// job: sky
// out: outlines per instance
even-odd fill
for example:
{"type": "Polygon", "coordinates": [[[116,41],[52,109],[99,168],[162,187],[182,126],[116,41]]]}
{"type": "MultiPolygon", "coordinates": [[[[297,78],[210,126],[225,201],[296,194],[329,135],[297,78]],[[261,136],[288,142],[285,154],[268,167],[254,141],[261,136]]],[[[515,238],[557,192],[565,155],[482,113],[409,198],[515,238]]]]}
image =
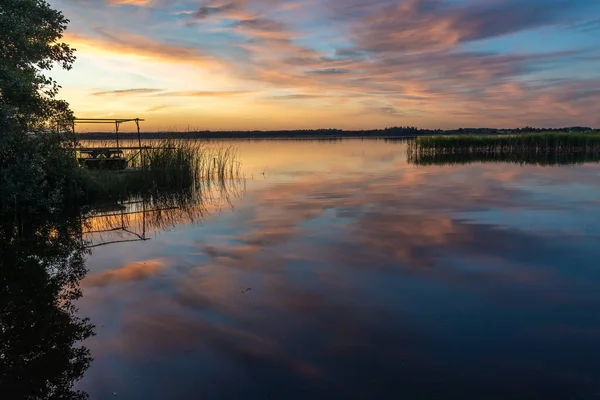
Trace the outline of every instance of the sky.
{"type": "Polygon", "coordinates": [[[165,0],[47,0],[71,21],[64,40],[77,50],[77,60],[72,71],[53,70],[52,76],[63,86],[60,97],[68,101],[78,118],[146,118],[144,130],[248,130],[334,128],[366,129],[408,125],[429,128],[487,127],[519,127],[527,125],[541,127],[600,126],[600,2],[594,0],[165,0]]]}

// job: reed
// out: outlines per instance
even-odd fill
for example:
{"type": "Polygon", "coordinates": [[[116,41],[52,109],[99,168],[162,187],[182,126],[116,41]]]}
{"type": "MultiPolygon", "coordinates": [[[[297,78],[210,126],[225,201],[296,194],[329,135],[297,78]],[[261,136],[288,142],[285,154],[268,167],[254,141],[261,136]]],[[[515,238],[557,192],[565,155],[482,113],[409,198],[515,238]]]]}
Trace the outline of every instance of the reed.
{"type": "Polygon", "coordinates": [[[542,165],[552,165],[564,163],[570,163],[575,164],[597,159],[600,155],[600,132],[581,133],[551,132],[529,134],[493,136],[444,136],[422,137],[417,138],[408,144],[408,161],[417,164],[437,163],[442,160],[453,161],[494,161],[527,162],[542,165]]]}
{"type": "Polygon", "coordinates": [[[203,142],[180,140],[167,140],[159,143],[153,142],[153,147],[140,150],[126,150],[124,156],[128,159],[131,168],[121,171],[110,171],[82,169],[84,186],[82,190],[85,202],[89,204],[101,201],[111,201],[137,197],[158,196],[162,193],[174,193],[188,190],[197,191],[215,183],[223,182],[229,179],[240,179],[241,173],[236,148],[209,144],[203,142]]]}

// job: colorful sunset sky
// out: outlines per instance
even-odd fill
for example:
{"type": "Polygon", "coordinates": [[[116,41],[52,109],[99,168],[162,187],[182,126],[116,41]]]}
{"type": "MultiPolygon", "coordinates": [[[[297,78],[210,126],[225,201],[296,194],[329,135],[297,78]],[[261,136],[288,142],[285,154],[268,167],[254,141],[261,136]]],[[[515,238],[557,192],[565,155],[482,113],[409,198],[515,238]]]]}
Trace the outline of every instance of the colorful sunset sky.
{"type": "Polygon", "coordinates": [[[52,6],[62,11],[71,20],[65,40],[78,50],[74,70],[52,72],[63,88],[60,96],[70,102],[77,116],[91,118],[138,117],[147,119],[144,130],[230,130],[327,128],[362,129],[409,125],[425,128],[492,127],[600,125],[600,0],[139,0],[48,0],[52,6]]]}

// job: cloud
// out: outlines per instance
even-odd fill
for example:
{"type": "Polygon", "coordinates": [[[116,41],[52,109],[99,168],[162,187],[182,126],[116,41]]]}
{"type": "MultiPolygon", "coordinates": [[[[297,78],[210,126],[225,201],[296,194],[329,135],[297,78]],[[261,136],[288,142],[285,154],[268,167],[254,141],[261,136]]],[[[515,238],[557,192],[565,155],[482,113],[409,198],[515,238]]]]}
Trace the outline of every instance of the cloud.
{"type": "Polygon", "coordinates": [[[65,40],[76,48],[81,46],[86,47],[100,48],[106,51],[141,57],[145,57],[161,61],[195,65],[204,68],[217,68],[221,69],[229,67],[227,63],[215,56],[196,47],[180,45],[173,43],[164,43],[148,37],[128,32],[113,30],[109,31],[103,28],[99,28],[95,30],[96,36],[85,35],[70,33],[66,35],[65,40]]]}
{"type": "Polygon", "coordinates": [[[95,96],[133,96],[144,95],[152,97],[220,97],[235,96],[250,93],[246,91],[166,91],[162,89],[140,88],[134,88],[130,89],[123,89],[106,91],[102,91],[91,93],[95,96]]]}
{"type": "Polygon", "coordinates": [[[165,260],[157,260],[149,260],[132,262],[116,269],[112,269],[104,272],[88,275],[83,282],[83,285],[87,287],[100,287],[118,283],[137,281],[143,281],[157,274],[169,266],[169,262],[165,260]]]}
{"type": "Polygon", "coordinates": [[[404,112],[396,108],[392,107],[378,107],[380,108],[376,109],[385,114],[397,116],[402,116],[406,115],[404,112]]]}
{"type": "Polygon", "coordinates": [[[148,94],[152,93],[161,92],[162,89],[138,88],[137,89],[133,88],[134,89],[126,89],[106,91],[97,92],[91,93],[95,96],[102,96],[111,95],[122,96],[129,95],[148,94]]]}
{"type": "MultiPolygon", "coordinates": [[[[306,47],[297,45],[294,41],[302,34],[292,29],[285,23],[269,16],[276,14],[280,9],[288,12],[292,9],[296,8],[296,4],[265,0],[250,1],[242,0],[224,2],[211,1],[203,5],[194,16],[194,20],[206,20],[226,18],[232,22],[228,30],[242,36],[246,39],[234,45],[247,50],[256,58],[262,58],[266,56],[271,59],[278,54],[293,54],[297,56],[308,53],[317,54],[306,47]]],[[[246,60],[251,64],[253,60],[246,60]]]]}
{"type": "Polygon", "coordinates": [[[109,0],[107,1],[111,4],[118,5],[127,5],[144,6],[148,6],[156,2],[154,1],[156,0],[109,0]]]}
{"type": "Polygon", "coordinates": [[[330,96],[319,94],[313,94],[301,93],[299,94],[294,94],[276,95],[270,96],[267,98],[274,100],[304,100],[328,98],[330,96]]]}
{"type": "MultiPolygon", "coordinates": [[[[573,62],[573,57],[583,54],[584,50],[537,53],[505,53],[467,51],[460,46],[469,42],[502,36],[538,27],[564,24],[564,17],[570,10],[585,7],[585,1],[570,2],[559,0],[548,2],[536,0],[523,4],[519,1],[500,1],[451,3],[434,0],[412,0],[408,1],[379,1],[367,6],[362,2],[333,2],[335,10],[346,10],[335,16],[338,21],[343,21],[349,29],[354,46],[337,49],[333,58],[310,49],[299,48],[290,41],[271,41],[265,46],[244,45],[254,55],[260,55],[267,50],[280,56],[269,62],[257,63],[253,78],[279,86],[288,86],[319,91],[326,94],[329,90],[354,92],[357,97],[386,95],[392,103],[375,108],[383,115],[414,118],[418,115],[436,115],[443,119],[452,117],[440,110],[441,104],[453,104],[458,111],[451,114],[465,120],[482,118],[484,103],[489,111],[485,114],[490,124],[504,124],[506,114],[514,115],[514,124],[527,124],[530,119],[542,120],[532,113],[549,116],[548,107],[558,107],[557,103],[547,104],[553,97],[539,91],[530,76],[555,70],[573,62]],[[511,88],[511,101],[502,95],[500,88],[511,88]],[[344,76],[343,80],[333,79],[338,76],[344,76]],[[530,114],[522,113],[526,108],[530,114]]],[[[578,111],[574,106],[570,108],[573,122],[585,120],[592,124],[600,119],[592,110],[595,106],[588,104],[578,111]]],[[[552,89],[558,93],[564,90],[561,83],[552,89]]],[[[553,127],[560,123],[561,118],[551,119],[553,127]]],[[[593,88],[598,80],[591,78],[588,82],[593,88]]],[[[587,90],[585,96],[595,96],[593,91],[587,90]]]]}
{"type": "Polygon", "coordinates": [[[154,95],[154,97],[220,97],[235,96],[249,93],[246,91],[175,91],[173,92],[165,92],[159,93],[154,95]]]}
{"type": "Polygon", "coordinates": [[[202,6],[192,15],[197,19],[204,19],[213,16],[226,14],[231,11],[237,10],[239,6],[239,2],[232,1],[217,5],[217,2],[211,2],[202,6]]]}
{"type": "Polygon", "coordinates": [[[574,24],[573,29],[579,30],[586,33],[594,33],[600,30],[600,18],[592,20],[584,21],[577,23],[574,24]]]}
{"type": "Polygon", "coordinates": [[[311,70],[307,72],[313,74],[328,75],[338,75],[347,74],[351,72],[350,70],[342,68],[325,68],[327,69],[323,69],[311,70]]]}
{"type": "Polygon", "coordinates": [[[277,32],[285,30],[285,26],[281,23],[273,20],[261,18],[254,18],[250,19],[244,19],[237,22],[234,26],[237,27],[244,28],[255,31],[273,32],[277,32]]]}
{"type": "Polygon", "coordinates": [[[156,112],[162,110],[168,109],[171,108],[170,106],[166,105],[159,105],[147,109],[146,112],[156,112]]]}
{"type": "Polygon", "coordinates": [[[501,36],[539,27],[564,23],[565,14],[578,6],[585,6],[586,1],[548,0],[529,0],[525,2],[517,0],[502,0],[454,2],[450,3],[442,0],[409,0],[390,2],[372,12],[365,10],[352,30],[352,37],[357,45],[357,50],[364,50],[376,52],[395,52],[416,53],[450,48],[465,42],[501,36]]]}
{"type": "MultiPolygon", "coordinates": [[[[324,119],[348,128],[397,123],[430,127],[452,127],[481,125],[498,126],[506,124],[508,114],[511,126],[541,124],[545,126],[592,125],[600,123],[594,89],[600,81],[600,75],[594,67],[600,55],[592,43],[588,46],[576,39],[566,52],[565,45],[568,35],[591,35],[599,24],[591,9],[594,2],[587,0],[488,0],[484,1],[408,0],[331,0],[324,2],[257,0],[212,0],[200,2],[135,2],[146,7],[125,20],[103,1],[89,2],[68,2],[69,7],[91,7],[112,23],[102,24],[92,21],[67,37],[72,44],[98,56],[101,52],[138,58],[142,61],[169,63],[175,71],[189,66],[219,75],[227,88],[241,88],[259,95],[263,111],[269,107],[293,114],[280,100],[300,100],[311,118],[294,117],[287,120],[296,125],[317,124],[324,119]],[[516,37],[529,34],[521,43],[516,37]],[[556,79],[552,85],[547,85],[548,79],[556,79]]],[[[163,97],[183,97],[234,96],[238,93],[212,94],[213,88],[190,82],[191,88],[169,87],[164,76],[156,76],[154,86],[165,87],[163,97]]]]}
{"type": "Polygon", "coordinates": [[[176,16],[183,15],[194,15],[196,11],[190,10],[183,10],[181,11],[177,11],[171,12],[171,15],[178,15],[176,16]]]}
{"type": "Polygon", "coordinates": [[[241,19],[232,26],[237,32],[245,35],[255,40],[260,38],[276,40],[277,39],[285,41],[293,38],[296,35],[285,27],[283,23],[273,20],[265,18],[252,18],[248,19],[241,19]]]}

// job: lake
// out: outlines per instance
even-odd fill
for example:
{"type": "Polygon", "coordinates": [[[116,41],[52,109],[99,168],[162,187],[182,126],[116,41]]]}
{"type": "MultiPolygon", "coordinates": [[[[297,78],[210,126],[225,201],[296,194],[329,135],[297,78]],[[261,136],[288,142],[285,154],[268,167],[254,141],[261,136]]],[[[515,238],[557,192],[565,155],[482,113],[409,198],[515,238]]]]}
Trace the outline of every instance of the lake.
{"type": "Polygon", "coordinates": [[[121,220],[120,210],[91,224],[95,230],[109,231],[85,235],[95,247],[85,263],[89,271],[81,283],[83,297],[77,302],[79,316],[91,318],[96,335],[85,342],[95,360],[77,386],[93,399],[121,398],[132,399],[329,399],[346,398],[421,399],[600,399],[600,164],[554,167],[498,163],[482,163],[448,166],[417,166],[407,163],[406,142],[354,139],[338,141],[235,141],[245,178],[207,195],[205,204],[179,212],[140,210],[126,215],[127,231],[102,229],[107,217],[121,220]]]}

